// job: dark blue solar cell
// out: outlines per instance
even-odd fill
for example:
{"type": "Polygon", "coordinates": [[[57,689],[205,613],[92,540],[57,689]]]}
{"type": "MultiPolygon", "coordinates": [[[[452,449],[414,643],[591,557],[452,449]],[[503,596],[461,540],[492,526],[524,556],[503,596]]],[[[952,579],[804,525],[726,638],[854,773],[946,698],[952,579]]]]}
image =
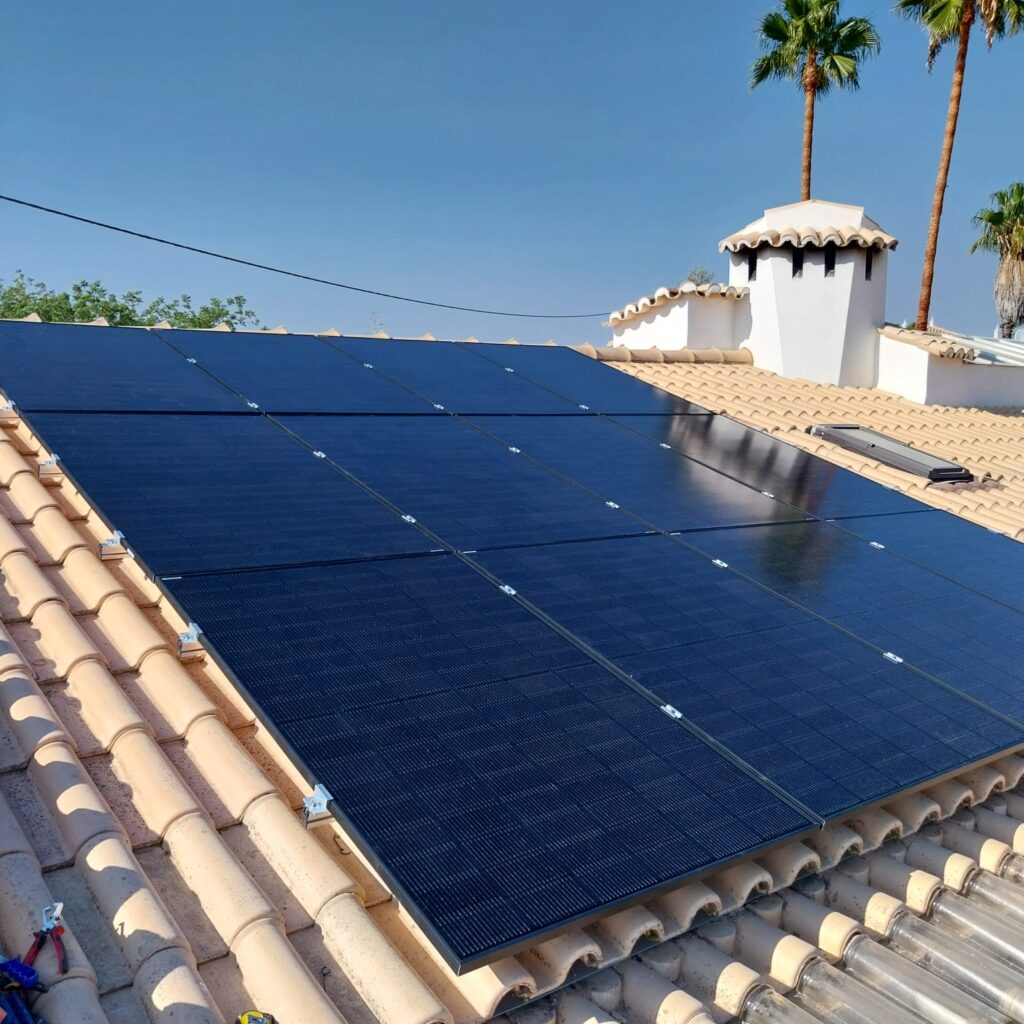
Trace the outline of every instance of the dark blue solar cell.
{"type": "Polygon", "coordinates": [[[831,524],[812,522],[687,535],[697,546],[781,594],[948,684],[1018,721],[1024,721],[1024,616],[1019,612],[901,558],[831,524]]]}
{"type": "Polygon", "coordinates": [[[805,514],[702,465],[663,448],[606,418],[594,416],[556,418],[524,417],[482,417],[475,421],[478,425],[585,486],[665,531],[689,530],[805,519],[805,514]]]}
{"type": "Polygon", "coordinates": [[[625,425],[700,462],[821,518],[899,513],[925,510],[928,506],[757,430],[720,415],[707,416],[636,416],[623,420],[625,425]]]}
{"type": "Polygon", "coordinates": [[[31,424],[87,496],[157,575],[209,570],[425,552],[435,545],[263,416],[36,413],[30,416],[31,424]]]}
{"type": "Polygon", "coordinates": [[[911,671],[887,661],[869,647],[665,537],[642,537],[480,553],[478,560],[527,599],[608,658],[714,738],[822,817],[834,817],[1023,742],[1024,733],[911,671]]]}
{"type": "Polygon", "coordinates": [[[106,328],[98,326],[0,321],[0,390],[22,410],[149,411],[174,411],[237,412],[245,409],[244,403],[199,369],[174,352],[149,331],[136,328],[106,328]]]}
{"type": "Polygon", "coordinates": [[[331,339],[331,344],[361,363],[367,363],[447,410],[458,413],[572,414],[581,412],[572,402],[472,354],[473,344],[345,338],[331,339]]]}
{"type": "Polygon", "coordinates": [[[613,414],[671,414],[708,413],[705,408],[633,378],[610,366],[563,346],[503,345],[484,344],[473,346],[473,353],[484,357],[502,367],[506,367],[591,411],[613,414]]]}
{"type": "Polygon", "coordinates": [[[716,864],[804,830],[811,821],[594,663],[487,581],[449,555],[188,578],[166,584],[246,690],[259,711],[334,799],[334,807],[453,965],[468,966],[526,938],[536,941],[574,917],[632,901],[716,864]]]}
{"type": "Polygon", "coordinates": [[[870,541],[884,544],[887,548],[1024,612],[1024,544],[953,515],[936,510],[922,516],[909,519],[852,519],[842,522],[842,527],[870,541]]]}
{"type": "Polygon", "coordinates": [[[166,341],[178,348],[235,391],[267,412],[392,413],[437,413],[430,403],[337,352],[325,341],[311,336],[176,330],[159,332],[166,341]]]}
{"type": "Polygon", "coordinates": [[[646,532],[642,524],[544,469],[454,417],[285,417],[280,418],[287,426],[452,545],[465,550],[513,544],[526,544],[646,532]]]}

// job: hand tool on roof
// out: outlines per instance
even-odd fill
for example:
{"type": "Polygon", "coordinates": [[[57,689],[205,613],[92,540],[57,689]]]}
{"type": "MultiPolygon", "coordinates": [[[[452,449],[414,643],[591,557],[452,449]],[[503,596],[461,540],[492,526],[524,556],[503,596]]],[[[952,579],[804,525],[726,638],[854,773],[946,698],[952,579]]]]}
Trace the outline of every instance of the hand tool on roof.
{"type": "Polygon", "coordinates": [[[43,908],[42,913],[42,928],[34,933],[34,941],[31,947],[24,957],[22,962],[31,967],[45,944],[48,937],[52,941],[57,960],[58,972],[62,975],[67,973],[68,969],[67,955],[62,938],[64,929],[60,922],[63,911],[63,903],[56,902],[43,908]]]}
{"type": "Polygon", "coordinates": [[[242,1013],[235,1019],[235,1024],[277,1024],[276,1018],[270,1014],[255,1010],[250,1010],[242,1013]]]}

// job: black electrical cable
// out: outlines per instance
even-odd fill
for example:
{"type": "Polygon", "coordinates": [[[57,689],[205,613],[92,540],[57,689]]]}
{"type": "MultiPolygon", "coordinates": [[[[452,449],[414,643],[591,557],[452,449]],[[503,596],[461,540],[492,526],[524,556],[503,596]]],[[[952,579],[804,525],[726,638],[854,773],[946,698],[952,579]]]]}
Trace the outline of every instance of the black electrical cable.
{"type": "Polygon", "coordinates": [[[310,282],[378,297],[432,307],[495,316],[536,319],[586,319],[608,316],[607,312],[579,314],[544,314],[513,312],[485,309],[419,299],[334,281],[276,267],[178,242],[111,224],[10,196],[0,194],[0,200],[10,203],[70,220],[229,262],[310,282]]]}

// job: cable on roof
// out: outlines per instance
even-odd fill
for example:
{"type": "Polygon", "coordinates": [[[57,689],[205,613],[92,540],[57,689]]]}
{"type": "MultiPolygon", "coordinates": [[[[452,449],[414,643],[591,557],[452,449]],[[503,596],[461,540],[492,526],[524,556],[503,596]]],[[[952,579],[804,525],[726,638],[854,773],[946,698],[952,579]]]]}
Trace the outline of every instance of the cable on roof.
{"type": "Polygon", "coordinates": [[[10,196],[0,194],[0,200],[81,223],[241,265],[305,281],[383,298],[437,308],[481,314],[508,317],[536,319],[583,319],[608,316],[606,310],[598,313],[544,314],[502,311],[457,305],[415,298],[357,286],[318,277],[220,253],[111,224],[10,196]]]}

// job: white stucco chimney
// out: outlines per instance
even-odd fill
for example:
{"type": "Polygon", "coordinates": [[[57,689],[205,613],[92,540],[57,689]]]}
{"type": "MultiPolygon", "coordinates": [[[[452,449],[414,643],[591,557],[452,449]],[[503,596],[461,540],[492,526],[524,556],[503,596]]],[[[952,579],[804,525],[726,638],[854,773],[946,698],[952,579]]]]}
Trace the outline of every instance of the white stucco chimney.
{"type": "Polygon", "coordinates": [[[730,253],[729,285],[749,288],[750,314],[748,336],[735,341],[751,349],[755,365],[791,377],[852,386],[871,386],[875,384],[879,328],[884,324],[887,254],[898,242],[865,214],[862,207],[815,200],[765,210],[764,216],[722,241],[719,249],[730,253]]]}

